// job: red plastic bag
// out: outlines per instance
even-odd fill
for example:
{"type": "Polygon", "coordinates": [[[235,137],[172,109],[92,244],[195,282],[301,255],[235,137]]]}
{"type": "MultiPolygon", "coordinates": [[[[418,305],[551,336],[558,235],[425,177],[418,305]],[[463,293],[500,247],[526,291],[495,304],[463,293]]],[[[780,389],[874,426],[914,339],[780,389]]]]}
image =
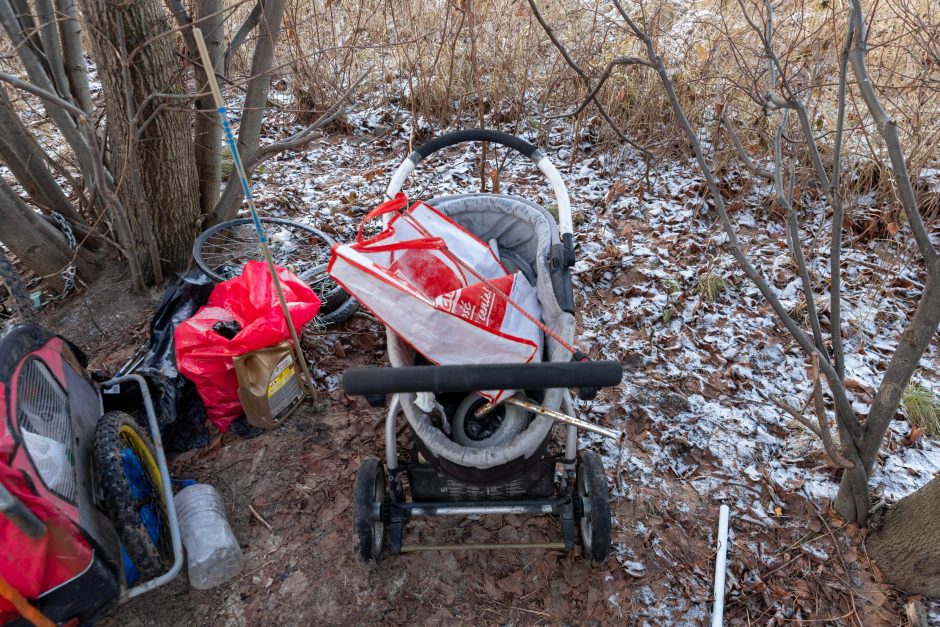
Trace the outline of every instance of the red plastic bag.
{"type": "MultiPolygon", "coordinates": [[[[195,315],[178,325],[174,335],[177,365],[180,372],[194,383],[206,407],[208,419],[222,432],[227,431],[231,423],[241,415],[242,409],[237,393],[238,384],[232,357],[289,340],[290,334],[265,262],[251,261],[246,264],[241,275],[216,286],[204,307],[200,308],[195,315]],[[219,321],[224,322],[237,321],[242,330],[229,340],[211,328],[219,321]]],[[[290,271],[279,267],[277,271],[292,320],[298,332],[314,318],[320,306],[320,301],[310,287],[290,271]]]]}

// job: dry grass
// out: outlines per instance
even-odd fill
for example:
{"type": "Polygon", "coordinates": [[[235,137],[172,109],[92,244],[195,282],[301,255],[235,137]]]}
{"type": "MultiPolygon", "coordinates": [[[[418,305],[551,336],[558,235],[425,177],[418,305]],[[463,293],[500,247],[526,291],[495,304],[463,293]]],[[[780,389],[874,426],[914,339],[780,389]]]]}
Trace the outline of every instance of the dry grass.
{"type": "MultiPolygon", "coordinates": [[[[399,105],[423,123],[413,125],[413,141],[456,125],[481,124],[545,130],[555,116],[574,110],[588,91],[547,38],[524,0],[403,1],[392,4],[372,0],[290,0],[282,65],[298,109],[320,109],[366,68],[370,68],[372,102],[399,105]]],[[[707,141],[716,171],[729,173],[741,164],[716,116],[722,111],[731,119],[748,153],[758,161],[769,158],[773,123],[751,96],[766,92],[766,63],[759,40],[744,18],[744,12],[759,22],[764,4],[756,0],[738,2],[658,0],[624,3],[628,11],[641,18],[667,60],[685,111],[707,141]]],[[[933,0],[888,0],[870,8],[870,70],[890,115],[898,122],[912,175],[938,165],[940,134],[940,11],[933,0]]],[[[776,13],[776,48],[783,70],[803,98],[826,160],[835,126],[835,85],[846,20],[845,2],[783,3],[776,13]]],[[[899,223],[892,179],[885,167],[881,143],[853,85],[849,87],[845,144],[847,214],[855,232],[883,238],[890,224],[899,223]],[[862,204],[850,199],[873,194],[862,204]]],[[[625,134],[646,145],[658,156],[687,157],[689,150],[656,77],[647,67],[619,66],[597,96],[625,134]]],[[[539,7],[577,63],[596,81],[611,58],[620,55],[644,56],[638,41],[627,35],[611,5],[600,0],[572,3],[559,0],[538,0],[539,7]]],[[[604,149],[622,145],[592,105],[571,120],[573,137],[604,149]]],[[[927,220],[935,219],[940,211],[940,190],[923,183],[918,197],[927,220]]],[[[814,177],[804,143],[787,144],[784,151],[801,159],[800,177],[812,188],[814,177]]],[[[795,116],[791,116],[794,126],[786,135],[798,139],[795,116]]]]}
{"type": "Polygon", "coordinates": [[[933,437],[940,437],[940,396],[932,390],[912,381],[908,385],[902,397],[901,405],[908,420],[912,427],[920,428],[933,437]]]}
{"type": "Polygon", "coordinates": [[[697,279],[692,289],[694,293],[702,297],[705,302],[710,303],[716,302],[721,295],[728,289],[728,283],[723,277],[711,273],[707,273],[697,279]]]}
{"type": "MultiPolygon", "coordinates": [[[[589,88],[569,67],[538,24],[527,0],[289,0],[277,63],[277,88],[294,96],[289,108],[304,118],[321,111],[367,69],[371,76],[362,90],[374,105],[395,105],[412,114],[413,143],[455,126],[494,125],[512,131],[535,130],[545,142],[549,128],[580,105],[589,88]]],[[[744,17],[760,23],[765,9],[762,0],[722,1],[624,0],[625,9],[645,27],[666,60],[683,108],[705,142],[707,156],[720,176],[735,177],[742,163],[718,117],[723,113],[734,126],[748,155],[766,166],[779,113],[769,116],[755,99],[768,90],[766,63],[759,38],[744,17]]],[[[940,182],[928,173],[940,165],[940,5],[934,0],[885,0],[866,7],[870,29],[868,66],[888,113],[896,121],[924,217],[929,223],[940,217],[940,182]]],[[[784,73],[805,103],[825,161],[830,161],[835,125],[838,62],[845,35],[847,0],[824,0],[807,3],[779,3],[775,17],[775,47],[784,73]]],[[[846,220],[855,236],[887,239],[895,225],[904,225],[881,141],[855,86],[849,83],[844,144],[846,220]]],[[[634,65],[616,67],[597,97],[620,129],[660,158],[687,158],[691,154],[657,77],[649,68],[634,65]]],[[[605,0],[535,0],[548,23],[594,85],[615,56],[646,56],[638,40],[629,34],[611,3],[605,0]]],[[[570,126],[573,162],[584,149],[617,151],[624,145],[591,104],[576,116],[563,118],[570,126]]],[[[815,199],[821,196],[794,114],[786,134],[785,157],[798,157],[800,186],[815,199]]],[[[249,76],[254,33],[232,59],[230,79],[240,84],[249,76]]],[[[254,3],[250,0],[227,0],[227,37],[231,37],[254,3]]],[[[9,42],[0,40],[0,53],[9,53],[9,42]]],[[[5,55],[0,66],[12,64],[5,55]]]]}

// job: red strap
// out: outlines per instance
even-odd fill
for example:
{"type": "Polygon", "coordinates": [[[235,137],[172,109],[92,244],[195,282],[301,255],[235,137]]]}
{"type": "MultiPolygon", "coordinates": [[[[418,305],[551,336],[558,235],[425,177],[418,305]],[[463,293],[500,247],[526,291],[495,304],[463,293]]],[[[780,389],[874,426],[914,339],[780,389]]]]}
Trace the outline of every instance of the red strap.
{"type": "Polygon", "coordinates": [[[385,214],[402,210],[407,206],[407,195],[403,192],[398,192],[392,199],[382,203],[366,215],[360,225],[358,231],[358,241],[361,245],[364,241],[362,230],[364,225],[368,222],[377,217],[385,214]]]}
{"type": "Polygon", "coordinates": [[[438,237],[429,237],[400,242],[394,242],[390,244],[369,246],[368,242],[353,246],[353,249],[364,252],[390,252],[406,250],[446,250],[446,244],[442,238],[438,237]]]}

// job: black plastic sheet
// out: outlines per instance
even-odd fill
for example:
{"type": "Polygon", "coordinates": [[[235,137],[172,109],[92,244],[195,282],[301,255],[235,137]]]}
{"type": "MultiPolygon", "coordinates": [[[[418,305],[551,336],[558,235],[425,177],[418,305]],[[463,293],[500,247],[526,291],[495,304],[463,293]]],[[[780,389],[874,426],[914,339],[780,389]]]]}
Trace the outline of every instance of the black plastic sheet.
{"type": "Polygon", "coordinates": [[[135,372],[145,377],[150,385],[165,446],[170,450],[183,451],[207,446],[209,439],[206,423],[206,411],[193,383],[180,374],[177,368],[175,356],[174,333],[176,326],[196,313],[197,309],[206,303],[215,283],[197,268],[180,275],[169,285],[151,323],[151,332],[146,354],[135,372]]]}

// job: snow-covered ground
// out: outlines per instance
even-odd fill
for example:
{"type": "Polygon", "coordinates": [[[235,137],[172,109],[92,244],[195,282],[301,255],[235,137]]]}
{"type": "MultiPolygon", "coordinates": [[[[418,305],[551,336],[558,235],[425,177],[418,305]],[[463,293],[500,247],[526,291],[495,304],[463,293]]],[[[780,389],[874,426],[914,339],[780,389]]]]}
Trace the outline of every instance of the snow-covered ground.
{"type": "MultiPolygon", "coordinates": [[[[597,357],[618,359],[628,366],[622,387],[581,406],[593,419],[625,428],[638,414],[650,425],[632,440],[645,456],[593,435],[582,435],[583,441],[604,453],[609,468],[645,485],[667,489],[676,477],[687,481],[703,498],[732,505],[732,516],[772,526],[776,500],[748,486],[764,480],[822,503],[835,496],[838,474],[827,464],[820,442],[771,401],[772,396],[802,408],[811,390],[809,362],[723,247],[725,237],[703,198],[704,188],[692,163],[661,162],[649,172],[629,154],[596,154],[590,145],[581,145],[572,164],[570,130],[559,125],[546,135],[530,128],[517,133],[543,146],[562,172],[574,204],[578,263],[574,269],[579,306],[579,347],[597,357]],[[702,280],[720,285],[714,301],[702,295],[702,280]]],[[[284,154],[255,179],[261,208],[297,217],[343,238],[351,239],[364,213],[381,200],[392,170],[412,150],[408,115],[386,108],[368,109],[347,118],[354,127],[351,137],[325,136],[297,154],[284,154]]],[[[849,392],[855,409],[864,417],[922,281],[916,261],[900,265],[904,230],[891,242],[868,243],[845,249],[843,319],[849,392]]],[[[790,309],[800,310],[802,294],[779,217],[769,215],[770,189],[747,182],[748,191],[732,211],[744,248],[790,309]]],[[[876,493],[895,500],[926,484],[940,469],[940,442],[927,437],[907,442],[910,426],[900,416],[892,425],[872,481],[876,493]]],[[[422,163],[404,188],[414,199],[479,190],[479,145],[464,145],[422,163]]],[[[811,247],[805,251],[818,288],[816,299],[827,325],[828,228],[823,207],[808,198],[802,228],[811,247]]],[[[501,178],[501,192],[527,196],[550,209],[554,202],[538,171],[524,159],[504,158],[500,151],[497,158],[510,162],[501,178]]],[[[940,355],[936,341],[929,348],[915,379],[933,390],[940,388],[940,355]]],[[[704,606],[675,601],[664,615],[695,622],[704,606]]],[[[633,576],[644,571],[643,558],[620,547],[620,565],[633,576]]],[[[629,498],[630,483],[617,480],[614,494],[629,498]]],[[[634,521],[616,521],[621,528],[643,533],[634,521]]],[[[632,601],[644,603],[642,588],[632,601]]]]}
{"type": "MultiPolygon", "coordinates": [[[[632,433],[632,446],[621,449],[608,440],[584,434],[582,441],[603,452],[609,469],[618,474],[614,495],[630,499],[631,481],[669,491],[676,479],[686,481],[704,499],[731,504],[733,517],[772,525],[777,501],[747,484],[768,481],[821,503],[835,495],[838,474],[827,465],[819,441],[770,400],[775,397],[802,408],[811,389],[808,361],[722,246],[726,238],[709,211],[702,182],[691,163],[661,162],[649,171],[630,154],[600,154],[584,143],[572,159],[570,128],[560,125],[549,130],[505,128],[542,146],[562,172],[573,202],[578,262],[573,271],[578,296],[579,348],[598,358],[616,358],[627,366],[623,385],[580,407],[593,419],[629,430],[630,421],[640,419],[646,427],[632,433]],[[706,281],[719,292],[714,300],[703,294],[706,281]]],[[[281,154],[257,169],[252,182],[260,212],[293,218],[321,228],[341,240],[352,239],[364,214],[382,200],[392,170],[411,150],[412,123],[406,112],[385,106],[347,115],[351,133],[327,133],[302,150],[281,154]]],[[[861,245],[845,250],[843,316],[847,371],[854,408],[864,416],[922,281],[916,262],[904,264],[903,229],[893,242],[861,245]]],[[[730,182],[748,189],[741,203],[731,203],[743,248],[776,289],[784,305],[798,311],[803,297],[779,218],[769,214],[770,189],[741,180],[730,182]]],[[[909,443],[910,426],[902,418],[893,422],[871,484],[887,499],[898,499],[929,481],[940,469],[940,442],[925,436],[909,443]]],[[[463,145],[423,162],[404,188],[414,199],[479,190],[479,145],[463,145]]],[[[827,311],[828,231],[824,208],[808,198],[802,228],[812,247],[804,251],[817,281],[817,305],[827,311]]],[[[502,162],[501,192],[528,197],[549,208],[554,204],[549,188],[533,164],[498,149],[490,163],[502,162]]],[[[929,388],[940,390],[940,351],[933,341],[915,378],[929,388]]],[[[705,619],[706,605],[677,599],[659,619],[681,616],[690,623],[705,619]]],[[[621,566],[633,578],[644,572],[643,556],[615,546],[621,566]]],[[[653,591],[640,586],[632,601],[648,606],[647,619],[657,622],[653,591]]],[[[270,127],[283,137],[300,126],[283,115],[274,115],[270,127]]],[[[640,521],[617,520],[618,527],[643,534],[640,521]]],[[[427,140],[430,127],[419,120],[415,133],[427,140]]]]}
{"type": "MultiPolygon", "coordinates": [[[[837,486],[823,461],[820,444],[770,399],[775,397],[802,408],[811,388],[808,361],[722,246],[725,236],[703,200],[703,186],[691,164],[659,163],[646,178],[642,162],[591,153],[591,146],[583,145],[572,167],[570,137],[562,126],[549,135],[548,153],[560,168],[574,203],[578,262],[573,271],[579,300],[579,342],[586,352],[631,363],[617,397],[594,403],[590,412],[622,416],[641,407],[658,428],[642,445],[658,463],[643,470],[645,479],[655,482],[659,467],[677,465],[676,472],[689,473],[668,443],[675,440],[713,454],[724,469],[754,477],[767,471],[778,484],[791,489],[798,480],[808,497],[831,498],[837,486]],[[712,303],[698,291],[704,277],[715,276],[721,292],[712,303]]],[[[303,153],[285,155],[255,178],[259,204],[275,213],[294,214],[298,205],[305,209],[299,218],[342,237],[351,237],[365,212],[381,199],[393,169],[410,151],[408,119],[386,109],[369,109],[348,118],[356,128],[352,138],[330,137],[311,143],[303,153]]],[[[906,321],[920,282],[916,263],[893,268],[890,247],[899,246],[904,230],[895,242],[846,249],[844,268],[843,324],[850,395],[859,414],[865,416],[897,337],[906,321]]],[[[744,249],[774,285],[785,307],[798,308],[803,297],[779,219],[767,214],[771,189],[754,186],[734,215],[744,249]]],[[[884,462],[878,466],[872,484],[889,499],[898,499],[927,482],[940,468],[940,443],[925,437],[908,447],[901,443],[911,430],[905,420],[893,421],[884,462]]],[[[413,199],[478,190],[479,145],[469,144],[423,163],[404,188],[413,199]]],[[[527,196],[549,208],[554,202],[538,171],[521,157],[508,166],[500,191],[527,196]]],[[[821,207],[804,215],[803,231],[814,247],[805,251],[819,287],[828,275],[828,227],[821,207]]],[[[940,388],[940,355],[936,341],[928,349],[916,379],[932,389],[940,388]]],[[[829,293],[820,291],[815,295],[826,325],[829,293]]],[[[608,460],[614,467],[617,453],[611,448],[608,460]]],[[[532,130],[521,134],[538,142],[532,130]]]]}

